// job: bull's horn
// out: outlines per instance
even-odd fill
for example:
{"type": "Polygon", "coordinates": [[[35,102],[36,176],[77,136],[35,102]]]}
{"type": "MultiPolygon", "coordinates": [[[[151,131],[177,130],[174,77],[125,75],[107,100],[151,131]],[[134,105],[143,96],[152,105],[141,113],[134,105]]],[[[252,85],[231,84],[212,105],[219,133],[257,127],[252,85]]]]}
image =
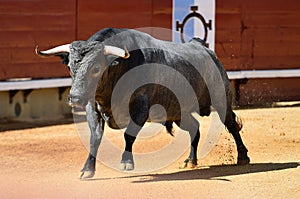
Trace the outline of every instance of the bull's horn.
{"type": "Polygon", "coordinates": [[[37,55],[45,57],[46,56],[50,56],[55,55],[59,53],[70,53],[70,44],[66,44],[64,45],[58,46],[54,48],[44,51],[42,51],[38,50],[38,46],[36,46],[35,51],[37,55]]]}
{"type": "Polygon", "coordinates": [[[107,55],[112,54],[110,55],[115,55],[119,57],[125,58],[125,59],[129,58],[130,55],[127,49],[125,47],[125,50],[114,46],[107,46],[107,44],[104,48],[104,54],[107,55]]]}

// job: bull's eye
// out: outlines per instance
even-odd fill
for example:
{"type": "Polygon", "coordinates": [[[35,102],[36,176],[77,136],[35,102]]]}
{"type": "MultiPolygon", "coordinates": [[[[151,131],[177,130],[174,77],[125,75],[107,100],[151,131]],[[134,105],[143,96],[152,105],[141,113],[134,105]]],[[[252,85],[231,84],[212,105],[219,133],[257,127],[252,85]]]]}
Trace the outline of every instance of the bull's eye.
{"type": "Polygon", "coordinates": [[[119,65],[119,61],[114,61],[109,65],[114,66],[115,66],[119,65]]]}

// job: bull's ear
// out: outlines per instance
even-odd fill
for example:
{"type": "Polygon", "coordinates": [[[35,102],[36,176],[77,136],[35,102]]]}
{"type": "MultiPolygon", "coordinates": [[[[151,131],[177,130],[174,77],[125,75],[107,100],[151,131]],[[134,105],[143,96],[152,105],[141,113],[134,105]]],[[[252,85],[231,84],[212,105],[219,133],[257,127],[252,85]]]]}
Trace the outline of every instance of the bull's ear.
{"type": "Polygon", "coordinates": [[[124,58],[125,59],[129,58],[130,56],[130,55],[127,49],[125,47],[124,49],[113,46],[108,46],[107,44],[104,48],[104,55],[113,55],[124,58]]]}
{"type": "Polygon", "coordinates": [[[60,57],[62,61],[62,64],[68,65],[69,61],[69,53],[60,53],[56,55],[54,55],[60,57]]]}

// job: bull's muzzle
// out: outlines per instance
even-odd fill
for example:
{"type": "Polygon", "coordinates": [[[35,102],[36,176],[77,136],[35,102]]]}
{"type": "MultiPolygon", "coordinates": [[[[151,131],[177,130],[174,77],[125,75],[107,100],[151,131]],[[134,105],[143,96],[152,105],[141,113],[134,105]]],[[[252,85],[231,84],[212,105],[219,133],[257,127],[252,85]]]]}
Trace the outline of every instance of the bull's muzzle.
{"type": "Polygon", "coordinates": [[[84,108],[88,102],[88,100],[83,99],[81,96],[75,95],[70,94],[68,97],[68,103],[71,107],[84,108]]]}

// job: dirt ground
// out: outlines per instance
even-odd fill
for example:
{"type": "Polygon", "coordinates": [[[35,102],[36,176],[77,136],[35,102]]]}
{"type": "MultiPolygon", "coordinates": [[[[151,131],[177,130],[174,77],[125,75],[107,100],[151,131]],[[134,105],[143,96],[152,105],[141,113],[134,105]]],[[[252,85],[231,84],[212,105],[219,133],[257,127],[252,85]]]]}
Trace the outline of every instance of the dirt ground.
{"type": "MultiPolygon", "coordinates": [[[[187,153],[169,166],[156,171],[144,174],[126,173],[112,169],[98,162],[94,179],[83,181],[79,179],[81,169],[88,154],[81,140],[73,123],[47,126],[36,124],[1,124],[0,141],[0,199],[19,198],[136,198],[296,198],[300,198],[300,107],[283,107],[279,108],[250,109],[236,111],[245,123],[241,134],[248,149],[252,164],[245,166],[236,166],[236,152],[233,138],[224,129],[216,147],[204,158],[199,160],[199,166],[194,169],[179,169],[179,165],[187,157],[187,153]],[[10,127],[16,129],[22,126],[22,130],[4,130],[10,127]]],[[[152,146],[162,146],[166,140],[157,138],[155,142],[147,143],[137,141],[134,147],[134,151],[146,150],[152,146]]],[[[115,139],[117,143],[122,144],[122,135],[120,132],[115,139]]],[[[201,130],[206,131],[207,122],[205,120],[201,126],[201,130]]],[[[165,139],[170,139],[167,134],[165,139]]]]}

